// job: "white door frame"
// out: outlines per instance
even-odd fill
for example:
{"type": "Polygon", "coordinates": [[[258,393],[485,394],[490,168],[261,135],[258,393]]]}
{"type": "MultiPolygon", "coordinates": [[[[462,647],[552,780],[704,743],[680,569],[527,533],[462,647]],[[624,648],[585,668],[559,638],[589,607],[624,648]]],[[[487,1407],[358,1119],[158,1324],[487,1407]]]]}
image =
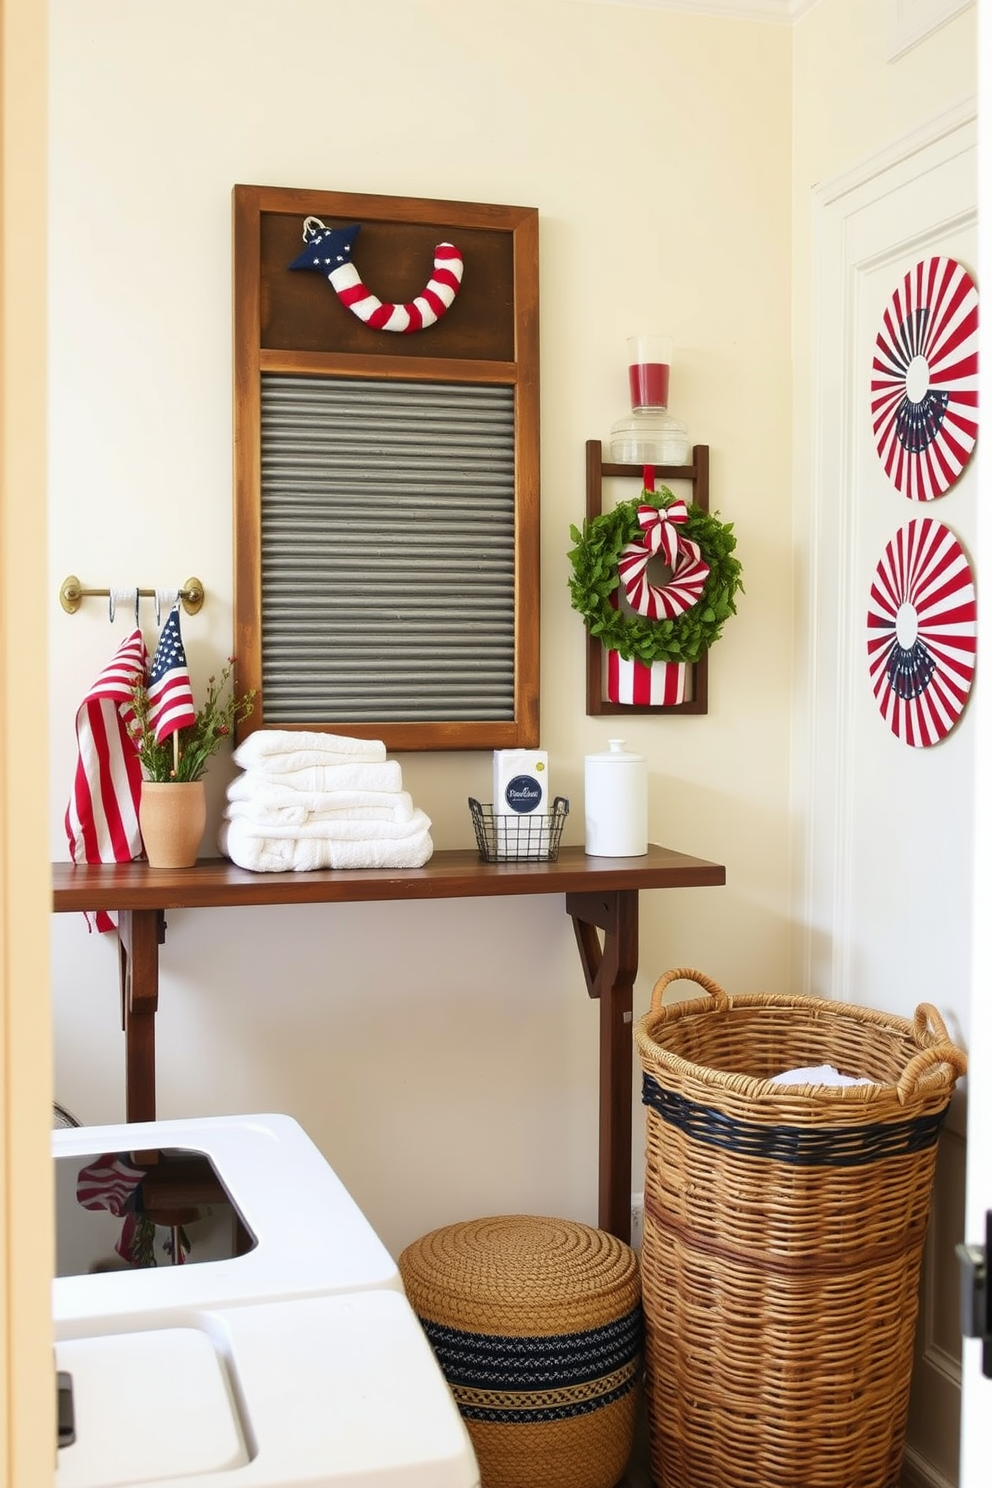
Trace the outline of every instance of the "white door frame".
{"type": "Polygon", "coordinates": [[[47,5],[36,0],[0,0],[0,1093],[0,1440],[0,1486],[14,1488],[53,1482],[55,1454],[55,1398],[50,1291],[54,1257],[51,1168],[51,1022],[49,972],[50,883],[47,766],[47,584],[45,451],[47,131],[47,5]]]}
{"type": "MultiPolygon", "coordinates": [[[[992,1205],[992,1022],[992,768],[977,773],[975,792],[975,839],[973,969],[968,1088],[968,1152],[965,1239],[972,1244],[985,1244],[985,1215],[992,1205]]],[[[981,1342],[965,1340],[962,1364],[961,1488],[984,1488],[992,1472],[992,1381],[981,1374],[981,1342]]],[[[992,685],[979,686],[975,700],[979,760],[992,761],[992,685]]],[[[979,575],[992,575],[992,513],[987,500],[979,508],[976,560],[979,575]]],[[[992,603],[983,602],[983,590],[979,590],[978,617],[978,657],[992,658],[992,603]]],[[[986,231],[980,234],[979,289],[992,287],[992,251],[986,231]]],[[[992,322],[988,314],[980,314],[980,369],[992,367],[992,322]]],[[[979,158],[987,164],[992,148],[992,118],[986,109],[979,117],[979,158]]],[[[983,60],[992,59],[992,47],[985,41],[983,60]]],[[[982,408],[987,406],[983,382],[980,392],[982,408]]]]}

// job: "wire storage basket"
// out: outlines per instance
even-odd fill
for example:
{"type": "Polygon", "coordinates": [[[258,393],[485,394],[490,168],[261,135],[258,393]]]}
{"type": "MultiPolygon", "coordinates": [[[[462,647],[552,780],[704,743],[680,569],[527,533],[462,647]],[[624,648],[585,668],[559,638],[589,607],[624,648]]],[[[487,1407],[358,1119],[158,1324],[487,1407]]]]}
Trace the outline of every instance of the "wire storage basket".
{"type": "Polygon", "coordinates": [[[659,1488],[851,1488],[894,1488],[899,1478],[906,1428],[921,1256],[928,1221],[939,1130],[966,1057],[950,1041],[936,1008],[922,1003],[911,1020],[848,1004],[798,996],[751,994],[733,997],[697,970],[675,969],[657,979],[649,1013],[635,1026],[646,1110],[645,1211],[641,1259],[645,1325],[645,1380],[652,1474],[659,1488]],[[776,1083],[775,1076],[821,1066],[866,1083],[776,1083]],[[678,979],[696,982],[707,995],[662,1005],[664,990],[678,979]]]}
{"type": "Polygon", "coordinates": [[[515,862],[536,861],[553,862],[557,860],[564,823],[569,811],[568,799],[558,796],[547,814],[528,813],[494,814],[491,804],[483,804],[469,796],[469,806],[480,856],[487,862],[515,862]]]}

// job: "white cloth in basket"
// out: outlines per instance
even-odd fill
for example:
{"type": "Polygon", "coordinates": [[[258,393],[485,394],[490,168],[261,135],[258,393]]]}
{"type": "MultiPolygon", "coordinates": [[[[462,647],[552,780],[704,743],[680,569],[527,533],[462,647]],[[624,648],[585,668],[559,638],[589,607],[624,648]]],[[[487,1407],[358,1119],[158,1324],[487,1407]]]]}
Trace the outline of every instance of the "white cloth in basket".
{"type": "Polygon", "coordinates": [[[866,1078],[845,1075],[829,1064],[795,1068],[772,1077],[772,1083],[786,1085],[820,1085],[835,1086],[868,1085],[878,1083],[866,1078]]]}

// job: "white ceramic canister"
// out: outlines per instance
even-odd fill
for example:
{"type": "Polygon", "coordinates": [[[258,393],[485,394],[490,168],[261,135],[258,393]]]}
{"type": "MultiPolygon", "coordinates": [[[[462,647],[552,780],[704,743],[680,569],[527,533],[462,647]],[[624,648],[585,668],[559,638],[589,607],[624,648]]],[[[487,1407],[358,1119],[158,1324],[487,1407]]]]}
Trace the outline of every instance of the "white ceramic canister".
{"type": "Polygon", "coordinates": [[[646,855],[648,846],[648,809],[647,762],[645,757],[625,750],[625,740],[609,739],[609,752],[585,756],[585,853],[592,856],[629,857],[646,855]]]}

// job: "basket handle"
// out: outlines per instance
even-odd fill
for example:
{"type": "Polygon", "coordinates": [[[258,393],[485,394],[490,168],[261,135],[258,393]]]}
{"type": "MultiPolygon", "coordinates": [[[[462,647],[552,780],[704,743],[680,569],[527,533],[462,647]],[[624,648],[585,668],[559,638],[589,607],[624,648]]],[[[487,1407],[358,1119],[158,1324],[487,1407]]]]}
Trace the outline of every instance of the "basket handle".
{"type": "Polygon", "coordinates": [[[650,1012],[655,1015],[661,1009],[663,993],[672,982],[679,980],[694,981],[714,998],[715,1002],[722,1008],[730,1008],[730,997],[720,985],[703,973],[689,968],[675,968],[664,973],[657,979],[652,992],[650,1012]]]}
{"type": "Polygon", "coordinates": [[[949,1035],[942,1016],[934,1005],[927,1003],[922,1003],[917,1006],[913,1021],[913,1035],[920,1048],[928,1048],[935,1043],[949,1042],[949,1035]]]}
{"type": "Polygon", "coordinates": [[[968,1058],[950,1041],[945,1024],[939,1012],[932,1004],[921,1003],[915,1011],[913,1023],[913,1036],[921,1051],[910,1060],[896,1086],[898,1098],[904,1104],[927,1084],[936,1084],[935,1079],[924,1080],[929,1071],[936,1073],[936,1066],[950,1066],[957,1078],[967,1074],[968,1058]]]}

